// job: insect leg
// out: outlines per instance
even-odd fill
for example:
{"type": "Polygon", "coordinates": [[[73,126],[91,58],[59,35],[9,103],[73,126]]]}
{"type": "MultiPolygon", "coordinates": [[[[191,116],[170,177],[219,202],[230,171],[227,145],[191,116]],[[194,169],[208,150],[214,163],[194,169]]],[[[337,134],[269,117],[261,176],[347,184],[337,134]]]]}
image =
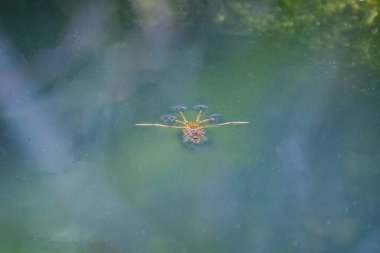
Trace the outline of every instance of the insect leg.
{"type": "Polygon", "coordinates": [[[155,126],[159,127],[172,128],[184,128],[184,126],[174,126],[161,124],[151,123],[142,123],[140,124],[135,124],[135,126],[155,126]]]}
{"type": "Polygon", "coordinates": [[[206,119],[199,121],[199,123],[205,123],[210,121],[210,119],[206,119]]]}
{"type": "Polygon", "coordinates": [[[161,118],[164,122],[165,123],[174,123],[185,124],[185,122],[177,119],[177,117],[173,115],[167,114],[163,115],[162,114],[161,118]]]}
{"type": "Polygon", "coordinates": [[[202,113],[202,110],[199,110],[196,117],[196,121],[199,121],[202,113]]]}
{"type": "Polygon", "coordinates": [[[173,106],[172,109],[175,112],[180,114],[184,122],[187,122],[187,120],[184,114],[182,113],[188,109],[184,106],[178,105],[177,106],[173,106]]]}
{"type": "Polygon", "coordinates": [[[226,122],[224,123],[217,124],[211,125],[207,125],[202,127],[204,128],[208,128],[220,126],[227,125],[234,125],[243,124],[247,124],[250,122],[226,122]]]}
{"type": "Polygon", "coordinates": [[[179,113],[181,116],[184,122],[187,122],[187,120],[185,116],[182,111],[179,111],[179,113]]]}
{"type": "Polygon", "coordinates": [[[212,115],[207,116],[207,118],[199,122],[202,123],[203,123],[211,121],[217,121],[221,118],[221,114],[215,113],[214,114],[210,114],[212,115]]]}
{"type": "Polygon", "coordinates": [[[192,108],[196,111],[197,111],[196,121],[198,121],[198,123],[203,112],[207,110],[208,107],[205,105],[197,105],[192,108]]]}
{"type": "Polygon", "coordinates": [[[177,123],[182,124],[187,124],[183,121],[177,120],[174,121],[177,123]]]}

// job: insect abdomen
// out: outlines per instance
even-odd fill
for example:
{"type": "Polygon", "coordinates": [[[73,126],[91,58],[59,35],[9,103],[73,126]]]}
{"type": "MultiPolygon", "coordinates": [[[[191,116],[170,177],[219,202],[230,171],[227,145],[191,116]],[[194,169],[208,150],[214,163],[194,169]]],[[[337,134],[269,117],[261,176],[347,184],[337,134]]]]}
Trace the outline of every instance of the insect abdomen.
{"type": "Polygon", "coordinates": [[[184,137],[185,141],[190,141],[194,143],[198,144],[204,141],[205,141],[205,130],[202,128],[197,128],[199,127],[194,128],[190,127],[187,127],[183,129],[184,137]]]}

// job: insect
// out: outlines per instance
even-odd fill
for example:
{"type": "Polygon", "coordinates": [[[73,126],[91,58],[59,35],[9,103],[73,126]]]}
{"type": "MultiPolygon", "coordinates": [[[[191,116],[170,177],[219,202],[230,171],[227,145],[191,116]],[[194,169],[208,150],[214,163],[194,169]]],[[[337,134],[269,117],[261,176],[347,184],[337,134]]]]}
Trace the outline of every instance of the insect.
{"type": "Polygon", "coordinates": [[[233,125],[246,124],[250,122],[241,121],[233,122],[215,123],[221,116],[221,114],[213,114],[206,116],[202,119],[204,112],[209,108],[205,105],[198,105],[193,108],[197,113],[195,120],[188,120],[184,113],[188,108],[179,105],[172,107],[173,112],[181,117],[181,120],[175,115],[164,115],[160,118],[162,118],[166,124],[147,123],[135,124],[137,126],[152,126],[170,128],[182,129],[183,133],[183,138],[185,142],[190,142],[196,144],[201,144],[207,140],[206,133],[205,129],[215,127],[227,125],[233,125]]]}

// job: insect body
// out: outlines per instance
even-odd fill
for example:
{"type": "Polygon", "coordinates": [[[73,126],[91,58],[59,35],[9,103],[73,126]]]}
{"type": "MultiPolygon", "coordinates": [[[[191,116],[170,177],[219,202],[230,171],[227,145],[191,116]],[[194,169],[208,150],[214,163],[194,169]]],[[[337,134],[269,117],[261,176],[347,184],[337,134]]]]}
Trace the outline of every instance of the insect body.
{"type": "Polygon", "coordinates": [[[136,124],[136,126],[152,126],[172,128],[182,129],[183,133],[183,137],[185,142],[191,142],[195,144],[201,144],[207,140],[206,133],[205,129],[208,128],[226,125],[230,125],[245,124],[250,123],[245,121],[239,122],[227,122],[214,124],[220,118],[221,114],[212,114],[201,119],[203,113],[208,107],[204,105],[199,105],[194,107],[194,109],[197,113],[195,120],[188,120],[184,114],[187,108],[183,106],[175,106],[172,108],[174,112],[178,114],[181,118],[179,121],[176,115],[165,115],[161,117],[167,124],[146,123],[136,124]]]}
{"type": "Polygon", "coordinates": [[[186,141],[190,141],[197,144],[204,142],[207,139],[205,135],[205,130],[198,121],[188,121],[187,120],[186,125],[183,129],[184,139],[186,141]]]}

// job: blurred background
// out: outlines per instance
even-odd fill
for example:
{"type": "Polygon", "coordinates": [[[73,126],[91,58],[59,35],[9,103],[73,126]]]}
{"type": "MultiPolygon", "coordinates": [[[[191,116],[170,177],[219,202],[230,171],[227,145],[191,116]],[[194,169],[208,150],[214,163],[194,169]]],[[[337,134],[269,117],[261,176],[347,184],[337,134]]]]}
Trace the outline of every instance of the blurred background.
{"type": "Polygon", "coordinates": [[[0,253],[47,252],[110,252],[356,252],[365,253],[380,252],[380,10],[378,0],[238,0],[234,1],[186,0],[0,0],[0,253]],[[183,145],[180,132],[175,129],[134,127],[134,123],[160,123],[160,116],[170,111],[171,106],[178,104],[190,107],[200,103],[208,105],[210,113],[222,113],[226,121],[250,121],[249,125],[208,129],[209,143],[190,149],[183,145]]]}

